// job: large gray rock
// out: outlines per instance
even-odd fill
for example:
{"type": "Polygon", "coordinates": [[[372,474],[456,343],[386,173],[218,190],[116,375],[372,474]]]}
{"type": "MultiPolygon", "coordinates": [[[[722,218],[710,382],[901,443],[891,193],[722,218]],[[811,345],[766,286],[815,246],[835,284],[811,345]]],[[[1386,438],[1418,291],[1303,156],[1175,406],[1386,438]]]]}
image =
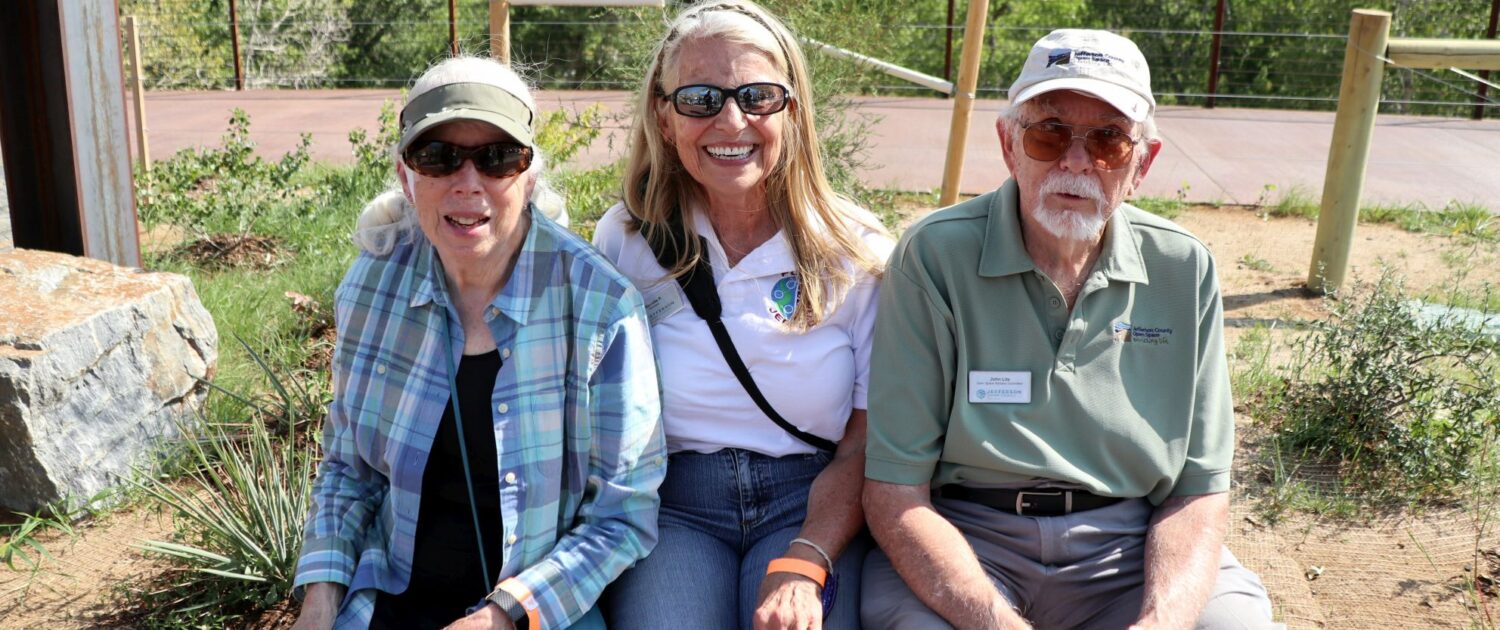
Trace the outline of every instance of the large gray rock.
{"type": "Polygon", "coordinates": [[[3,162],[0,162],[0,253],[11,249],[13,242],[13,238],[9,213],[9,201],[4,172],[3,162]]]}
{"type": "Polygon", "coordinates": [[[120,268],[104,262],[49,252],[20,249],[0,253],[0,509],[30,511],[57,499],[84,500],[120,482],[166,439],[177,435],[182,422],[190,421],[207,390],[197,379],[210,377],[217,360],[217,334],[210,314],[203,308],[189,279],[179,275],[120,268]]]}

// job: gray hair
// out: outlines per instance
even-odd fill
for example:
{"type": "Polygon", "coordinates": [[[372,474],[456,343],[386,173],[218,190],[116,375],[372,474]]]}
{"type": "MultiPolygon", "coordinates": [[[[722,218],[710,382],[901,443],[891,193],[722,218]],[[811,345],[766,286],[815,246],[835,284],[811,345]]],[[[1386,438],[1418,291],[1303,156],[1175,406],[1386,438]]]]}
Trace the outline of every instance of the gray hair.
{"type": "MultiPolygon", "coordinates": [[[[406,197],[400,183],[395,184],[368,202],[361,212],[352,236],[354,242],[362,251],[379,256],[388,255],[398,243],[407,242],[420,231],[416,217],[416,209],[406,197]]],[[[430,68],[416,79],[407,96],[407,102],[437,87],[458,82],[486,83],[503,89],[518,97],[535,113],[536,107],[531,88],[522,77],[510,68],[491,59],[471,56],[460,56],[443,60],[430,68]]],[[[533,147],[534,154],[531,166],[525,174],[531,178],[528,199],[544,215],[565,226],[568,222],[564,198],[555,190],[546,174],[546,159],[539,147],[533,147]]],[[[393,164],[402,159],[393,145],[390,150],[393,164]]]]}

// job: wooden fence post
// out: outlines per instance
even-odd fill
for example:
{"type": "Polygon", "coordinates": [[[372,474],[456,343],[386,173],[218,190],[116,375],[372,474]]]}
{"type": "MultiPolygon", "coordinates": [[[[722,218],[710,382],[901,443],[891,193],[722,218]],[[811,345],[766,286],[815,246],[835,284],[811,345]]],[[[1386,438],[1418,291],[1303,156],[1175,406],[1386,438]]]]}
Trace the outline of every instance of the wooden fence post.
{"type": "Polygon", "coordinates": [[[506,65],[510,65],[510,3],[506,0],[489,0],[489,14],[491,57],[506,65]]]}
{"type": "Polygon", "coordinates": [[[137,160],[140,162],[143,174],[150,174],[151,162],[146,130],[146,125],[142,66],[139,35],[136,16],[125,16],[126,35],[130,46],[131,68],[130,82],[133,94],[133,109],[136,125],[136,138],[137,160]]]}
{"type": "Polygon", "coordinates": [[[1391,18],[1391,12],[1357,9],[1352,12],[1351,27],[1344,62],[1338,105],[1329,153],[1313,254],[1307,281],[1308,289],[1322,293],[1336,291],[1345,279],[1353,234],[1357,223],[1360,199],[1375,120],[1378,111],[1391,18]]]}
{"type": "Polygon", "coordinates": [[[950,127],[949,144],[944,169],[939,206],[947,206],[956,203],[963,164],[970,118],[974,105],[981,53],[984,42],[988,0],[970,0],[959,73],[959,85],[954,94],[955,100],[950,127]]]}

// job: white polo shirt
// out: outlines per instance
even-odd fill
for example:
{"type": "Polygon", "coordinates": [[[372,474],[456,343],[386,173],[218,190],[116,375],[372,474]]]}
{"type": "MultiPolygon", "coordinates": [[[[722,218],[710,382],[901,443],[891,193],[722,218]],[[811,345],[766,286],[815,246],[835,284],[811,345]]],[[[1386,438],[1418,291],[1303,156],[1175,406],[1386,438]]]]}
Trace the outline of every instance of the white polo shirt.
{"type": "MultiPolygon", "coordinates": [[[[731,268],[706,213],[692,212],[692,221],[698,233],[706,238],[727,331],[763,394],[781,416],[803,431],[834,441],[840,440],[852,409],[866,409],[869,363],[879,281],[862,271],[844,301],[814,328],[799,334],[784,323],[795,314],[797,279],[791,251],[780,231],[731,268]]],[[[606,212],[595,228],[594,243],[645,295],[662,379],[664,421],[669,451],[713,452],[725,448],[741,448],[775,456],[812,453],[818,450],[785,432],[765,415],[746,392],[729,367],[706,324],[693,310],[680,286],[660,267],[642,234],[628,230],[629,212],[619,203],[606,212]]],[[[878,259],[885,260],[894,243],[885,235],[858,225],[860,235],[878,259]]]]}

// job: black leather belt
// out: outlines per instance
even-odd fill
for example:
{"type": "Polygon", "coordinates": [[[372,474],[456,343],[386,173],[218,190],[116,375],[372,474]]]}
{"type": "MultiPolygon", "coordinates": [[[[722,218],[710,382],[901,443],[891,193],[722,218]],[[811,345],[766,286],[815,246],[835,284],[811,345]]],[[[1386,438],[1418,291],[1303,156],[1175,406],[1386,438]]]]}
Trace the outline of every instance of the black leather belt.
{"type": "Polygon", "coordinates": [[[1024,516],[1058,516],[1101,508],[1120,502],[1123,498],[1103,496],[1080,490],[1042,489],[979,489],[956,485],[947,485],[938,489],[937,496],[982,504],[997,510],[1024,516]]]}

